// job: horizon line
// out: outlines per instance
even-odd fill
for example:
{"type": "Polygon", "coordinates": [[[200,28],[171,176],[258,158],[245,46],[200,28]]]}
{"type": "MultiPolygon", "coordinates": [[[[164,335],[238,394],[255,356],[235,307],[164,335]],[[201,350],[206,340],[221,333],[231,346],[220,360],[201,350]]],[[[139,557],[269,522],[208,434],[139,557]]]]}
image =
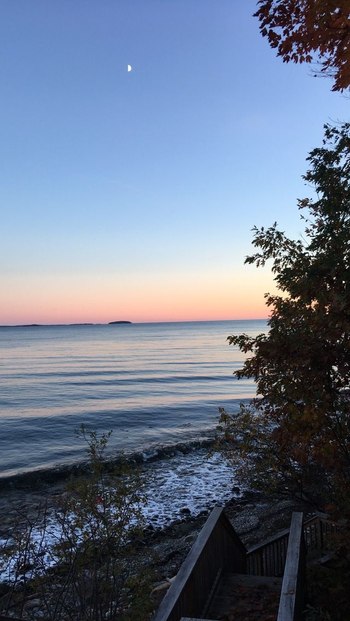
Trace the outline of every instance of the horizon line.
{"type": "Polygon", "coordinates": [[[116,327],[118,325],[122,326],[133,325],[168,323],[209,323],[237,321],[267,321],[269,317],[258,317],[256,318],[216,319],[184,320],[165,320],[143,321],[120,320],[109,322],[91,322],[43,323],[13,324],[0,324],[0,328],[7,328],[54,327],[77,327],[112,326],[116,327]]]}

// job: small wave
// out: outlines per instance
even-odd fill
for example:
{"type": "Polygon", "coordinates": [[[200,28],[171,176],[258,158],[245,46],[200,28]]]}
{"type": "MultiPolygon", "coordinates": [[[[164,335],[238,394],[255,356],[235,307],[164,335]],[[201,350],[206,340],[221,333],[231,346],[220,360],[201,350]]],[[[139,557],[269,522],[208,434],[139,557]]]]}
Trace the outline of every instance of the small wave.
{"type": "Polygon", "coordinates": [[[135,452],[130,455],[130,460],[139,463],[150,462],[173,457],[182,454],[184,455],[196,450],[205,448],[209,448],[214,445],[215,440],[214,433],[211,436],[186,442],[177,442],[172,444],[149,448],[140,452],[135,452]]]}
{"type": "MultiPolygon", "coordinates": [[[[137,451],[127,451],[108,456],[105,462],[107,471],[112,469],[125,462],[132,466],[141,465],[164,459],[169,459],[183,455],[205,448],[209,448],[213,446],[215,441],[214,432],[202,438],[185,442],[178,442],[165,445],[156,445],[137,451]]],[[[81,476],[89,474],[90,470],[90,466],[88,460],[82,460],[78,462],[51,467],[32,470],[24,473],[0,477],[0,490],[15,489],[37,489],[44,485],[52,485],[66,480],[72,476],[81,476]]]]}

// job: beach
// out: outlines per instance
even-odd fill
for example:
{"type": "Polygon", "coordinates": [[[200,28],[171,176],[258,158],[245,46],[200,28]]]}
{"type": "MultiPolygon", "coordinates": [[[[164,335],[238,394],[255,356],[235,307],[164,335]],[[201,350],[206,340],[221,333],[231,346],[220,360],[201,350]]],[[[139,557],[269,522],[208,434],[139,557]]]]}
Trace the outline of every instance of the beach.
{"type": "MultiPolygon", "coordinates": [[[[137,558],[140,567],[147,570],[152,577],[149,593],[152,610],[156,609],[194,542],[215,503],[195,514],[184,512],[178,517],[162,527],[158,527],[149,522],[138,542],[137,558]]],[[[270,497],[260,493],[254,493],[248,490],[240,494],[236,487],[235,494],[223,502],[227,514],[237,532],[247,547],[260,543],[280,530],[289,527],[292,510],[309,510],[302,503],[288,499],[270,497]]],[[[20,519],[24,524],[24,516],[34,523],[42,507],[46,507],[49,512],[54,510],[61,496],[65,493],[66,483],[63,481],[54,483],[38,485],[35,491],[24,486],[0,491],[0,510],[2,517],[0,537],[3,541],[8,537],[14,524],[20,519]]],[[[29,600],[30,615],[42,616],[41,606],[39,600],[29,600]]],[[[1,583],[0,592],[5,603],[8,585],[1,583]]]]}

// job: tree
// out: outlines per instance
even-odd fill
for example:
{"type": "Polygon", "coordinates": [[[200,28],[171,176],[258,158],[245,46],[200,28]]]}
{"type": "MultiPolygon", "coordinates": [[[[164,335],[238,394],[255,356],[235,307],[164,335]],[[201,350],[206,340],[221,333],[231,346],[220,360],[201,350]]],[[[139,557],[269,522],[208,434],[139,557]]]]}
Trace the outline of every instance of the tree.
{"type": "Polygon", "coordinates": [[[263,36],[267,37],[271,47],[277,49],[277,54],[282,57],[284,62],[309,63],[315,59],[321,63],[321,74],[334,76],[334,84],[332,90],[341,91],[350,87],[350,5],[349,0],[259,0],[259,9],[255,14],[260,22],[260,30],[263,36]]]}
{"type": "Polygon", "coordinates": [[[235,373],[237,378],[253,378],[257,386],[257,396],[250,407],[244,407],[237,418],[222,411],[221,421],[227,439],[241,439],[236,448],[245,458],[245,472],[256,485],[267,484],[279,489],[301,494],[315,491],[319,482],[321,496],[326,495],[339,505],[350,499],[350,402],[349,395],[350,373],[350,123],[337,127],[326,126],[323,147],[312,150],[308,158],[310,168],[303,178],[316,189],[316,198],[298,200],[305,226],[305,240],[291,240],[274,225],[269,228],[254,229],[253,245],[259,250],[246,259],[246,263],[261,265],[272,259],[272,270],[280,295],[266,295],[266,302],[271,311],[268,322],[269,332],[255,337],[241,335],[228,337],[230,343],[249,355],[242,368],[235,373]]]}

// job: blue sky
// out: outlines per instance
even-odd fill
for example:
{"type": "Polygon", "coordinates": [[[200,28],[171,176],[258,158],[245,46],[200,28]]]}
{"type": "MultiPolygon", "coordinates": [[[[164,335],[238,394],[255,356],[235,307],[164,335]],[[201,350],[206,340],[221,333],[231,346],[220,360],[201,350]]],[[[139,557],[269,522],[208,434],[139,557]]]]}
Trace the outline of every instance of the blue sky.
{"type": "Polygon", "coordinates": [[[1,267],[0,282],[3,295],[0,323],[107,321],[125,317],[135,321],[190,319],[218,319],[264,316],[263,292],[272,289],[270,271],[259,272],[242,264],[250,249],[252,225],[271,225],[275,220],[294,237],[302,232],[295,200],[311,193],[302,180],[308,152],[321,143],[324,122],[348,119],[349,99],[331,91],[331,80],[313,78],[310,66],[283,65],[259,33],[254,1],[243,0],[2,0],[0,11],[0,76],[1,84],[0,151],[1,267]]]}

